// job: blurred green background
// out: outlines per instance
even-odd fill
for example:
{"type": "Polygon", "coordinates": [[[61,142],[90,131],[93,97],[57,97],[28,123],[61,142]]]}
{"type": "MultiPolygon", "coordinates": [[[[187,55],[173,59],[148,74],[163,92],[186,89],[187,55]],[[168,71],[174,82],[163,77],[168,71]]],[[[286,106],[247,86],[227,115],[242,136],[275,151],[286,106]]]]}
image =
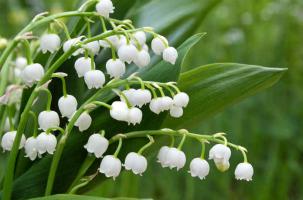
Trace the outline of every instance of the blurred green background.
{"type": "MultiPolygon", "coordinates": [[[[161,19],[162,15],[173,19],[181,16],[183,20],[170,26],[180,27],[181,22],[190,35],[200,32],[207,32],[207,36],[202,39],[191,51],[186,60],[183,71],[205,64],[217,62],[234,62],[259,65],[271,67],[286,67],[290,69],[280,82],[272,88],[226,110],[220,114],[199,124],[190,130],[205,133],[226,132],[230,140],[246,147],[249,151],[249,161],[254,164],[255,171],[254,180],[248,183],[234,180],[233,171],[236,165],[241,159],[241,155],[236,153],[232,156],[231,167],[227,173],[220,174],[212,163],[210,173],[206,180],[201,181],[190,177],[185,168],[179,172],[163,169],[157,164],[150,164],[146,174],[142,177],[138,177],[126,172],[114,182],[109,180],[99,188],[92,189],[88,194],[110,197],[120,196],[135,197],[150,197],[163,200],[224,199],[303,199],[303,139],[301,135],[303,122],[303,111],[302,107],[303,95],[303,0],[297,0],[204,0],[156,0],[150,1],[144,0],[135,2],[124,0],[115,2],[118,11],[132,17],[132,12],[136,13],[136,9],[154,8],[158,12],[152,13],[161,19]],[[172,9],[169,13],[163,12],[162,5],[170,5],[172,9]],[[195,18],[197,23],[192,23],[195,18]]],[[[59,12],[65,10],[72,10],[80,3],[76,0],[43,0],[0,0],[0,36],[5,37],[11,37],[19,30],[36,14],[43,11],[59,12]]],[[[185,149],[189,162],[191,158],[199,155],[200,148],[189,141],[185,149]]],[[[167,31],[151,16],[145,16],[143,24],[158,27],[164,35],[167,31]]],[[[138,24],[142,24],[142,18],[134,17],[138,24]]],[[[155,155],[150,159],[155,160],[155,155]]],[[[172,40],[175,35],[171,34],[172,40]]]]}

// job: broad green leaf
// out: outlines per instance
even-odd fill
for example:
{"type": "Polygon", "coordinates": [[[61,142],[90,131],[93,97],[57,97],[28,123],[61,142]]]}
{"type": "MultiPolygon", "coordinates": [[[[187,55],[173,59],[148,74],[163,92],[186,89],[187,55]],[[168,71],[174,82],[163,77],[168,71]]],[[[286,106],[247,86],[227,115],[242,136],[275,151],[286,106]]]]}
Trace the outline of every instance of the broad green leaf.
{"type": "MultiPolygon", "coordinates": [[[[54,193],[62,193],[66,191],[77,172],[87,153],[83,147],[91,133],[103,129],[107,131],[106,135],[108,138],[115,134],[122,132],[128,132],[133,130],[152,129],[156,129],[160,127],[166,115],[166,114],[157,117],[147,109],[144,110],[144,117],[142,123],[138,126],[134,127],[125,125],[127,123],[121,123],[111,119],[107,110],[103,109],[99,109],[91,113],[92,117],[94,120],[90,130],[86,131],[86,133],[79,133],[76,128],[73,130],[65,148],[57,173],[57,177],[54,189],[54,193]]],[[[50,165],[53,156],[48,155],[41,160],[36,162],[23,174],[15,180],[13,195],[14,199],[29,198],[43,195],[50,165]]],[[[184,58],[189,50],[195,43],[199,41],[203,34],[199,34],[190,38],[181,45],[178,49],[179,57],[175,66],[162,61],[152,67],[142,71],[140,73],[144,79],[158,81],[176,81],[178,78],[184,58]],[[163,74],[163,76],[156,75],[158,74],[163,74]]],[[[136,141],[136,144],[132,143],[131,144],[125,143],[124,145],[124,149],[137,148],[147,141],[143,139],[136,141]]],[[[100,100],[107,102],[112,100],[113,96],[112,94],[103,98],[100,100]]],[[[60,92],[60,85],[57,87],[53,88],[54,94],[56,94],[56,88],[60,92]]],[[[95,171],[98,167],[96,166],[92,169],[95,171]]],[[[109,151],[110,153],[113,149],[113,146],[109,151]]],[[[71,68],[69,65],[64,65],[67,67],[71,68]]],[[[103,176],[100,176],[101,180],[103,180],[103,176]]],[[[129,152],[126,149],[125,152],[129,152]]]]}
{"type": "Polygon", "coordinates": [[[278,81],[287,69],[275,68],[270,68],[258,66],[232,63],[219,63],[199,67],[195,69],[181,74],[179,82],[179,88],[189,94],[190,100],[188,107],[184,109],[184,116],[180,119],[175,119],[167,118],[162,127],[185,128],[192,130],[201,124],[203,120],[221,111],[227,107],[236,103],[260,91],[270,87],[278,81]]]}
{"type": "Polygon", "coordinates": [[[98,197],[90,196],[76,195],[60,194],[58,195],[54,195],[45,197],[33,198],[29,200],[153,200],[151,199],[146,199],[130,198],[124,197],[112,198],[98,197]]]}

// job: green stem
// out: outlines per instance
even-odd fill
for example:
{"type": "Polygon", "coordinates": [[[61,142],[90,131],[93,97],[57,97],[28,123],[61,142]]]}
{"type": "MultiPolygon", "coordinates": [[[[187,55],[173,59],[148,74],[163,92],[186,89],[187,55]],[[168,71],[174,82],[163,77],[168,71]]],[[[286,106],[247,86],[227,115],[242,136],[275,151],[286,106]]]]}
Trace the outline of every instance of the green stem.
{"type": "Polygon", "coordinates": [[[184,134],[180,143],[178,147],[179,150],[181,150],[183,146],[186,139],[186,136],[188,135],[184,134]]]}
{"type": "Polygon", "coordinates": [[[0,138],[1,138],[4,131],[4,129],[3,131],[6,122],[7,116],[7,107],[5,106],[0,106],[0,116],[2,116],[0,120],[0,138]]]}
{"type": "Polygon", "coordinates": [[[19,41],[15,39],[11,41],[5,49],[0,58],[0,70],[1,70],[5,63],[7,59],[11,53],[15,48],[17,45],[19,41]]]}
{"type": "Polygon", "coordinates": [[[117,157],[121,149],[122,145],[122,142],[124,140],[120,137],[119,136],[119,141],[118,146],[114,154],[114,157],[118,158],[117,157]]]}
{"type": "Polygon", "coordinates": [[[91,103],[99,106],[102,106],[109,109],[110,111],[111,109],[111,105],[108,104],[103,102],[98,101],[95,101],[91,103]]]}
{"type": "Polygon", "coordinates": [[[95,67],[94,56],[92,53],[90,56],[91,66],[91,70],[95,70],[95,67]]]}
{"type": "Polygon", "coordinates": [[[47,99],[46,110],[49,111],[51,110],[52,96],[52,95],[49,89],[43,88],[41,88],[40,91],[42,91],[46,92],[47,96],[47,99]]]}
{"type": "Polygon", "coordinates": [[[37,137],[38,129],[38,119],[36,114],[32,111],[29,112],[29,113],[32,117],[34,125],[33,128],[34,130],[33,137],[37,138],[35,137],[37,137]]]}
{"type": "Polygon", "coordinates": [[[143,155],[141,154],[155,142],[152,136],[148,135],[147,136],[149,140],[149,142],[141,148],[138,152],[139,155],[143,155]]]}
{"type": "Polygon", "coordinates": [[[46,130],[47,135],[48,134],[52,132],[53,131],[59,131],[63,136],[65,132],[65,130],[60,127],[52,127],[54,128],[50,128],[46,130]]]}
{"type": "Polygon", "coordinates": [[[105,22],[104,17],[100,16],[100,18],[102,26],[103,32],[106,32],[107,30],[105,22]]]}
{"type": "Polygon", "coordinates": [[[64,77],[55,75],[54,73],[52,76],[54,78],[60,78],[60,79],[62,83],[62,87],[63,95],[66,99],[67,95],[66,82],[64,77]]]}
{"type": "Polygon", "coordinates": [[[22,41],[25,51],[25,53],[27,61],[28,64],[32,64],[33,63],[30,44],[28,41],[29,40],[24,40],[22,41]]]}
{"type": "Polygon", "coordinates": [[[201,155],[200,157],[203,161],[205,158],[205,141],[201,141],[201,147],[202,145],[201,151],[201,155]]]}

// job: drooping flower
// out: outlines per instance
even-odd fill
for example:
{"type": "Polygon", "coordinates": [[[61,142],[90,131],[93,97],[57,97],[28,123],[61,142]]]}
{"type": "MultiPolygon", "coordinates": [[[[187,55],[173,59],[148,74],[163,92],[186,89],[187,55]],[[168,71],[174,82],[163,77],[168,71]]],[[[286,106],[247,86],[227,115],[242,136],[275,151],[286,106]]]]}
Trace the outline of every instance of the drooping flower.
{"type": "MultiPolygon", "coordinates": [[[[151,102],[151,98],[152,98],[150,91],[145,89],[128,89],[121,92],[126,96],[126,97],[131,105],[134,106],[142,107],[144,105],[151,102]]],[[[121,97],[121,101],[125,101],[124,98],[121,97]]]]}
{"type": "Polygon", "coordinates": [[[253,174],[254,172],[253,168],[251,164],[246,162],[247,163],[239,163],[236,168],[235,171],[235,178],[238,180],[242,180],[251,181],[252,179],[253,174]]]}
{"type": "Polygon", "coordinates": [[[171,97],[165,96],[163,97],[161,97],[161,111],[169,110],[173,104],[173,99],[171,97]]]}
{"type": "Polygon", "coordinates": [[[223,172],[227,170],[229,168],[230,164],[229,165],[229,160],[231,156],[231,152],[230,148],[225,145],[221,144],[217,144],[211,148],[209,152],[209,158],[210,160],[213,159],[218,169],[223,172]]]}
{"type": "Polygon", "coordinates": [[[100,0],[96,5],[96,10],[98,14],[104,17],[108,18],[109,16],[109,14],[114,13],[115,6],[114,8],[113,4],[111,0],[100,0]]]}
{"type": "MultiPolygon", "coordinates": [[[[63,51],[66,52],[70,50],[73,46],[77,45],[77,43],[79,43],[83,37],[82,35],[81,37],[73,38],[66,41],[63,45],[63,51]]],[[[71,55],[76,56],[82,53],[83,51],[83,49],[81,48],[78,49],[71,55]]]]}
{"type": "Polygon", "coordinates": [[[159,98],[156,98],[152,99],[149,105],[150,110],[156,114],[160,114],[158,113],[162,112],[162,107],[161,98],[157,97],[159,98]]]}
{"type": "Polygon", "coordinates": [[[182,107],[187,107],[187,106],[189,102],[189,97],[186,93],[182,92],[181,92],[177,94],[173,97],[173,102],[175,106],[182,107]]]}
{"type": "Polygon", "coordinates": [[[195,158],[191,161],[190,166],[190,171],[189,171],[192,177],[198,177],[202,180],[205,179],[205,178],[209,173],[210,168],[208,162],[206,160],[199,158],[195,158]]]}
{"type": "Polygon", "coordinates": [[[40,155],[38,151],[38,145],[37,138],[33,137],[31,137],[27,139],[25,143],[24,150],[25,148],[25,155],[26,153],[25,157],[27,157],[31,160],[33,161],[34,160],[40,155]]]}
{"type": "Polygon", "coordinates": [[[139,108],[133,107],[134,108],[130,108],[128,112],[128,116],[127,121],[129,124],[134,124],[132,125],[140,124],[142,120],[142,115],[143,115],[141,110],[139,108]]]}
{"type": "Polygon", "coordinates": [[[138,175],[137,174],[141,175],[146,171],[147,167],[147,161],[145,157],[139,154],[134,152],[131,152],[126,156],[124,166],[126,170],[131,170],[134,174],[138,175]]]}
{"type": "Polygon", "coordinates": [[[59,127],[60,123],[59,115],[54,111],[44,111],[40,113],[38,117],[38,122],[40,129],[44,130],[45,131],[50,128],[54,128],[59,127]]]}
{"type": "Polygon", "coordinates": [[[175,118],[179,118],[182,117],[183,113],[183,109],[180,107],[173,105],[172,107],[171,105],[170,112],[170,116],[175,118]]]}
{"type": "Polygon", "coordinates": [[[158,158],[157,162],[159,162],[163,168],[166,167],[168,167],[168,164],[166,162],[166,158],[168,153],[170,149],[171,148],[167,146],[163,146],[163,148],[162,146],[157,156],[157,160],[158,158]]]}
{"type": "Polygon", "coordinates": [[[117,120],[120,121],[126,121],[128,117],[129,110],[126,103],[124,103],[126,102],[116,101],[112,103],[111,107],[110,114],[112,118],[117,120]]]}
{"type": "Polygon", "coordinates": [[[40,39],[40,46],[42,53],[46,53],[48,50],[51,53],[53,53],[59,49],[60,47],[61,41],[60,37],[56,34],[44,34],[40,39]]]}
{"type": "MultiPolygon", "coordinates": [[[[11,132],[6,132],[3,136],[1,142],[1,146],[4,152],[5,151],[11,151],[17,132],[18,131],[9,131],[11,132]]],[[[20,142],[19,149],[23,148],[25,144],[26,139],[24,135],[22,134],[21,140],[20,142]]]]}
{"type": "Polygon", "coordinates": [[[44,75],[44,69],[41,64],[37,63],[34,63],[36,64],[27,65],[21,73],[21,77],[25,84],[29,86],[31,86],[35,83],[41,80],[41,79],[44,75]]]}
{"type": "Polygon", "coordinates": [[[91,117],[87,112],[83,112],[79,117],[75,123],[75,127],[76,126],[78,127],[80,132],[82,132],[88,129],[90,126],[92,122],[92,118],[91,117]]]}
{"type": "MultiPolygon", "coordinates": [[[[81,57],[77,59],[74,65],[75,68],[79,78],[84,76],[85,74],[86,73],[91,70],[92,66],[91,65],[91,59],[89,58],[81,57]]],[[[95,62],[94,64],[93,62],[94,66],[92,67],[95,67],[95,62]]]]}
{"type": "Polygon", "coordinates": [[[96,158],[101,158],[106,151],[108,147],[109,143],[107,139],[101,135],[99,134],[94,134],[90,136],[87,143],[84,147],[89,153],[93,153],[94,154],[96,158]]]}
{"type": "Polygon", "coordinates": [[[137,58],[138,52],[137,48],[133,45],[131,44],[127,44],[122,46],[118,49],[118,55],[121,61],[126,62],[129,64],[135,60],[137,58]]]}
{"type": "Polygon", "coordinates": [[[135,44],[138,42],[142,47],[146,42],[146,35],[144,31],[138,31],[134,33],[133,36],[134,37],[136,41],[132,43],[135,44]]]}
{"type": "Polygon", "coordinates": [[[105,76],[102,71],[98,70],[92,70],[85,73],[84,78],[86,84],[89,90],[90,89],[94,88],[97,89],[102,88],[105,82],[105,76]]]}
{"type": "Polygon", "coordinates": [[[176,65],[175,64],[178,57],[178,53],[176,49],[172,47],[170,47],[166,48],[163,52],[163,60],[164,60],[172,64],[172,65],[176,65]]]}
{"type": "Polygon", "coordinates": [[[57,139],[56,138],[53,134],[49,133],[41,132],[36,139],[37,145],[37,149],[39,154],[41,155],[45,153],[53,154],[56,148],[57,143],[57,139]]]}
{"type": "MultiPolygon", "coordinates": [[[[110,42],[117,50],[119,47],[121,42],[119,37],[117,35],[114,35],[107,37],[106,40],[99,40],[99,45],[104,48],[108,48],[111,47],[110,42]]],[[[120,37],[122,37],[121,35],[120,37]]],[[[125,39],[125,36],[124,37],[125,39]]]]}
{"type": "Polygon", "coordinates": [[[142,68],[148,66],[150,62],[150,56],[148,52],[144,50],[140,50],[142,51],[138,51],[137,56],[134,61],[135,64],[140,68],[142,68]]]}
{"type": "Polygon", "coordinates": [[[125,73],[125,63],[123,62],[119,59],[111,59],[107,61],[106,66],[107,72],[110,76],[111,77],[115,78],[119,78],[123,76],[125,73]]]}
{"type": "Polygon", "coordinates": [[[106,155],[101,162],[99,170],[99,172],[105,174],[106,177],[113,177],[114,181],[116,177],[119,176],[121,169],[122,165],[120,160],[112,155],[106,155]]]}
{"type": "Polygon", "coordinates": [[[70,95],[65,96],[67,97],[63,96],[59,99],[58,104],[59,109],[62,116],[65,117],[69,118],[76,112],[78,103],[75,97],[71,95],[70,95]]]}
{"type": "Polygon", "coordinates": [[[90,54],[96,55],[98,54],[100,50],[100,46],[98,41],[92,41],[94,42],[90,42],[84,45],[83,44],[83,48],[88,50],[90,54]]]}
{"type": "Polygon", "coordinates": [[[186,157],[184,153],[180,150],[176,148],[173,147],[169,149],[164,160],[165,165],[169,167],[170,169],[177,168],[177,170],[178,170],[184,167],[186,162],[186,157]]]}
{"type": "Polygon", "coordinates": [[[22,70],[28,65],[27,62],[26,58],[22,57],[18,57],[17,59],[16,57],[15,66],[16,68],[22,70]]]}
{"type": "Polygon", "coordinates": [[[156,37],[152,40],[151,46],[153,51],[156,55],[161,55],[168,45],[168,42],[166,38],[162,36],[158,36],[156,37]]]}

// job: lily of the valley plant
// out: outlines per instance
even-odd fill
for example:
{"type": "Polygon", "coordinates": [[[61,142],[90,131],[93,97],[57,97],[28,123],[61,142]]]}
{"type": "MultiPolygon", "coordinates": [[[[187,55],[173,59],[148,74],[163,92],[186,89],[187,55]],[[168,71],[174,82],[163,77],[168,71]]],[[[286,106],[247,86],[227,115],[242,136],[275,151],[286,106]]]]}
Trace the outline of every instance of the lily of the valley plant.
{"type": "Polygon", "coordinates": [[[121,20],[110,18],[115,9],[111,0],[91,0],[82,5],[79,10],[50,15],[44,13],[39,15],[13,39],[8,44],[0,59],[1,73],[6,73],[8,80],[1,80],[1,105],[0,128],[1,148],[8,156],[1,194],[2,200],[8,200],[12,198],[19,160],[25,157],[35,164],[51,157],[44,193],[46,196],[54,194],[55,181],[66,144],[74,133],[87,139],[84,145],[76,147],[88,152],[87,157],[70,183],[66,193],[76,193],[80,188],[88,185],[91,180],[100,176],[116,179],[123,169],[132,171],[136,175],[142,176],[148,168],[147,150],[152,146],[157,146],[157,142],[167,137],[170,141],[167,145],[160,147],[157,156],[157,161],[164,168],[182,170],[189,162],[187,169],[190,175],[203,180],[211,173],[209,162],[213,161],[217,169],[223,172],[229,169],[233,149],[243,154],[243,160],[235,167],[234,174],[237,180],[251,181],[254,171],[246,156],[247,150],[243,147],[229,142],[223,132],[209,135],[193,133],[189,130],[163,128],[145,131],[141,124],[148,112],[155,119],[168,112],[171,118],[181,118],[191,103],[191,96],[180,89],[178,83],[172,81],[162,82],[144,78],[144,69],[152,70],[156,60],[162,59],[163,67],[170,68],[179,67],[180,52],[170,44],[169,39],[159,34],[152,27],[142,27],[136,28],[130,20],[121,20]],[[94,115],[106,115],[120,123],[122,127],[131,126],[133,131],[123,130],[115,133],[111,130],[112,122],[103,127],[92,126],[95,122],[94,115]],[[197,152],[197,156],[190,161],[182,147],[187,140],[195,140],[201,147],[201,152],[197,152]],[[68,26],[60,19],[76,18],[84,21],[84,26],[77,31],[68,26]],[[142,138],[146,138],[146,143],[128,153],[123,144],[130,139],[135,143],[137,139],[142,142],[142,138]],[[60,97],[54,96],[53,83],[60,84],[60,97]],[[93,170],[98,173],[87,177],[89,170],[96,161],[100,164],[93,170]],[[85,94],[71,94],[70,90],[75,91],[85,85],[85,94]],[[205,150],[210,146],[207,157],[205,150]],[[34,106],[40,102],[40,109],[34,106]],[[38,59],[38,55],[43,55],[43,59],[38,59]],[[72,62],[72,66],[65,64],[72,62]],[[75,79],[68,79],[71,75],[75,79]],[[140,129],[134,131],[139,125],[140,129]],[[96,61],[101,59],[105,62],[96,61]]]}

